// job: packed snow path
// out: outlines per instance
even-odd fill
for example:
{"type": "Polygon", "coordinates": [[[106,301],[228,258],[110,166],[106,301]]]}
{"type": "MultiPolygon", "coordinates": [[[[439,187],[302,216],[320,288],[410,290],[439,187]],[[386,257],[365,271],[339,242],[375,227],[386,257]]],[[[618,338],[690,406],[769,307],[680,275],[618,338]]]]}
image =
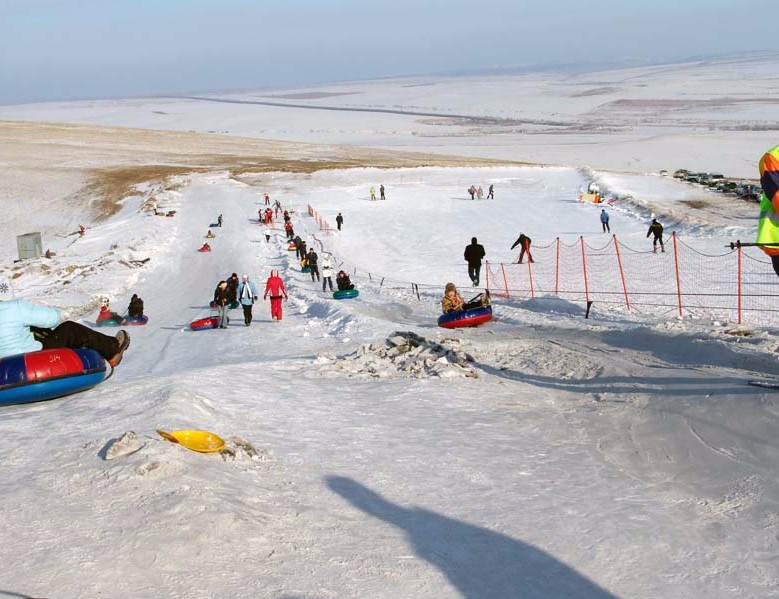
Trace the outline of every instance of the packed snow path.
{"type": "MultiPolygon", "coordinates": [[[[114,378],[92,391],[57,401],[5,409],[0,414],[0,483],[2,487],[0,596],[257,598],[396,597],[464,598],[779,597],[775,559],[779,529],[776,428],[779,412],[775,395],[743,384],[757,373],[779,376],[775,359],[762,351],[771,338],[744,339],[704,332],[704,327],[671,322],[651,327],[620,319],[584,322],[576,305],[565,316],[550,314],[543,301],[495,307],[500,319],[476,330],[440,331],[434,328],[435,296],[413,304],[407,296],[365,287],[357,301],[336,303],[303,273],[280,235],[267,244],[256,221],[262,195],[246,185],[214,177],[185,188],[171,230],[175,250],[134,289],[146,300],[150,326],[131,329],[132,345],[114,378]],[[479,378],[377,378],[335,369],[330,359],[409,327],[429,338],[457,337],[473,358],[479,378]],[[270,322],[267,302],[255,306],[255,324],[246,328],[237,309],[228,330],[190,332],[186,323],[205,314],[216,282],[233,272],[249,274],[261,290],[271,268],[280,268],[291,295],[282,323],[270,322]],[[154,429],[208,429],[232,441],[236,457],[194,454],[160,439],[154,429]],[[103,460],[106,443],[132,429],[142,442],[139,451],[110,461],[103,460]],[[225,216],[209,255],[195,252],[218,213],[225,216]]],[[[297,214],[295,228],[314,232],[312,220],[297,214]]],[[[407,260],[402,237],[391,248],[407,260]]]]}

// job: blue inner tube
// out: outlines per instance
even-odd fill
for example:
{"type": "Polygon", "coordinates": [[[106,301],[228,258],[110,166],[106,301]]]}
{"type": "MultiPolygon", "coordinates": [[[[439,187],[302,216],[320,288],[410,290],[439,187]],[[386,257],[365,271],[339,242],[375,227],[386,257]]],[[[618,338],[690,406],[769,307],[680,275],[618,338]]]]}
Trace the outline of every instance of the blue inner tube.
{"type": "Polygon", "coordinates": [[[474,308],[466,310],[462,310],[441,315],[438,319],[438,326],[450,328],[454,328],[462,326],[471,326],[485,322],[491,318],[493,309],[489,306],[487,307],[474,308]]]}
{"type": "Polygon", "coordinates": [[[133,317],[129,316],[125,318],[123,324],[130,325],[143,325],[147,324],[149,319],[147,315],[144,315],[140,317],[133,317]]]}
{"type": "Polygon", "coordinates": [[[94,350],[61,348],[15,355],[0,359],[0,405],[12,405],[53,399],[80,392],[96,386],[105,379],[107,367],[104,358],[94,350]]]}
{"type": "Polygon", "coordinates": [[[350,290],[341,290],[333,292],[333,299],[345,299],[358,297],[359,293],[357,289],[352,289],[350,290]]]}

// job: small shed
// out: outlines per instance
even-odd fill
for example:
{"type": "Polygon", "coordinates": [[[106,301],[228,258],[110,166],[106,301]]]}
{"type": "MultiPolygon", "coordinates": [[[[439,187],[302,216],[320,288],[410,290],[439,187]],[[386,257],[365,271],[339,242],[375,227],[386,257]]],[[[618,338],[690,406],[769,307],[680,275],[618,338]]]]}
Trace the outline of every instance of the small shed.
{"type": "Polygon", "coordinates": [[[34,232],[18,236],[17,237],[18,256],[20,260],[37,258],[41,257],[43,253],[42,246],[41,232],[34,232]]]}

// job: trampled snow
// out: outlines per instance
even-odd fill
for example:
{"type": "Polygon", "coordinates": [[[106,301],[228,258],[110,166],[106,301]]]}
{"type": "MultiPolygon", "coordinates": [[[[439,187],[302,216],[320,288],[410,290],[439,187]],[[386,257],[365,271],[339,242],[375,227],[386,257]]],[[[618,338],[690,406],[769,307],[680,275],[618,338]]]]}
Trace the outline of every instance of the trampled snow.
{"type": "MultiPolygon", "coordinates": [[[[11,279],[15,296],[66,307],[84,323],[93,324],[101,296],[120,312],[134,291],[144,298],[150,323],[129,329],[133,343],[113,377],[93,390],[63,399],[0,409],[0,482],[2,486],[0,596],[265,598],[384,597],[546,598],[617,597],[777,597],[776,559],[779,522],[775,432],[779,413],[775,392],[746,385],[748,379],[779,376],[779,339],[772,328],[609,308],[597,302],[586,321],[584,302],[541,296],[494,300],[495,319],[481,328],[447,331],[435,327],[443,285],[451,280],[470,293],[461,252],[476,235],[494,263],[517,260],[510,246],[522,230],[540,247],[554,241],[606,244],[598,216],[602,207],[575,200],[592,180],[619,200],[607,205],[613,231],[626,245],[650,251],[646,232],[651,212],[701,253],[721,251],[725,241],[753,236],[756,205],[728,199],[664,177],[569,167],[523,167],[326,170],[307,175],[204,173],[181,177],[179,189],[139,189],[116,215],[100,222],[56,208],[40,226],[55,257],[13,264],[13,244],[3,244],[1,276],[11,279]],[[207,315],[215,283],[233,272],[246,273],[262,288],[271,269],[279,269],[290,293],[282,322],[271,322],[268,303],[259,299],[250,328],[235,309],[228,330],[189,331],[188,322],[207,315]],[[291,209],[296,232],[320,252],[332,252],[338,266],[349,269],[361,295],[338,302],[301,270],[278,222],[268,243],[256,218],[265,192],[291,209]],[[229,453],[197,454],[162,440],[157,430],[206,429],[228,440],[229,453]],[[409,330],[447,362],[421,369],[402,368],[387,349],[409,330]],[[342,231],[323,231],[306,211],[309,204],[333,227],[339,210],[346,220],[342,231]],[[467,187],[495,183],[495,200],[470,200],[467,187]],[[207,255],[196,251],[219,213],[225,216],[207,255]],[[367,190],[384,183],[388,200],[371,201],[367,190]],[[150,198],[175,217],[155,216],[148,208],[150,198]],[[83,220],[86,236],[67,235],[83,220]],[[131,430],[117,450],[109,445],[131,430]]],[[[15,227],[38,223],[12,204],[6,216],[15,227]]],[[[638,282],[652,284],[655,271],[645,270],[638,282]]],[[[321,101],[354,102],[351,95],[321,101]]]]}

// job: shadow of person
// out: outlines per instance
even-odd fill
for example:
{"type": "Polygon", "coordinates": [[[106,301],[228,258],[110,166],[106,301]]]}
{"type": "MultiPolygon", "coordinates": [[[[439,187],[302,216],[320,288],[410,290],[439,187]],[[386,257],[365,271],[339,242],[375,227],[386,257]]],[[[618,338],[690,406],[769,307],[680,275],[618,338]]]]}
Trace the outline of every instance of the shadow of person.
{"type": "Polygon", "coordinates": [[[465,599],[521,598],[526,599],[617,599],[613,595],[542,550],[499,533],[447,517],[422,508],[404,508],[389,501],[350,478],[328,475],[325,480],[328,487],[355,507],[372,516],[404,530],[416,554],[440,570],[465,599]]]}

